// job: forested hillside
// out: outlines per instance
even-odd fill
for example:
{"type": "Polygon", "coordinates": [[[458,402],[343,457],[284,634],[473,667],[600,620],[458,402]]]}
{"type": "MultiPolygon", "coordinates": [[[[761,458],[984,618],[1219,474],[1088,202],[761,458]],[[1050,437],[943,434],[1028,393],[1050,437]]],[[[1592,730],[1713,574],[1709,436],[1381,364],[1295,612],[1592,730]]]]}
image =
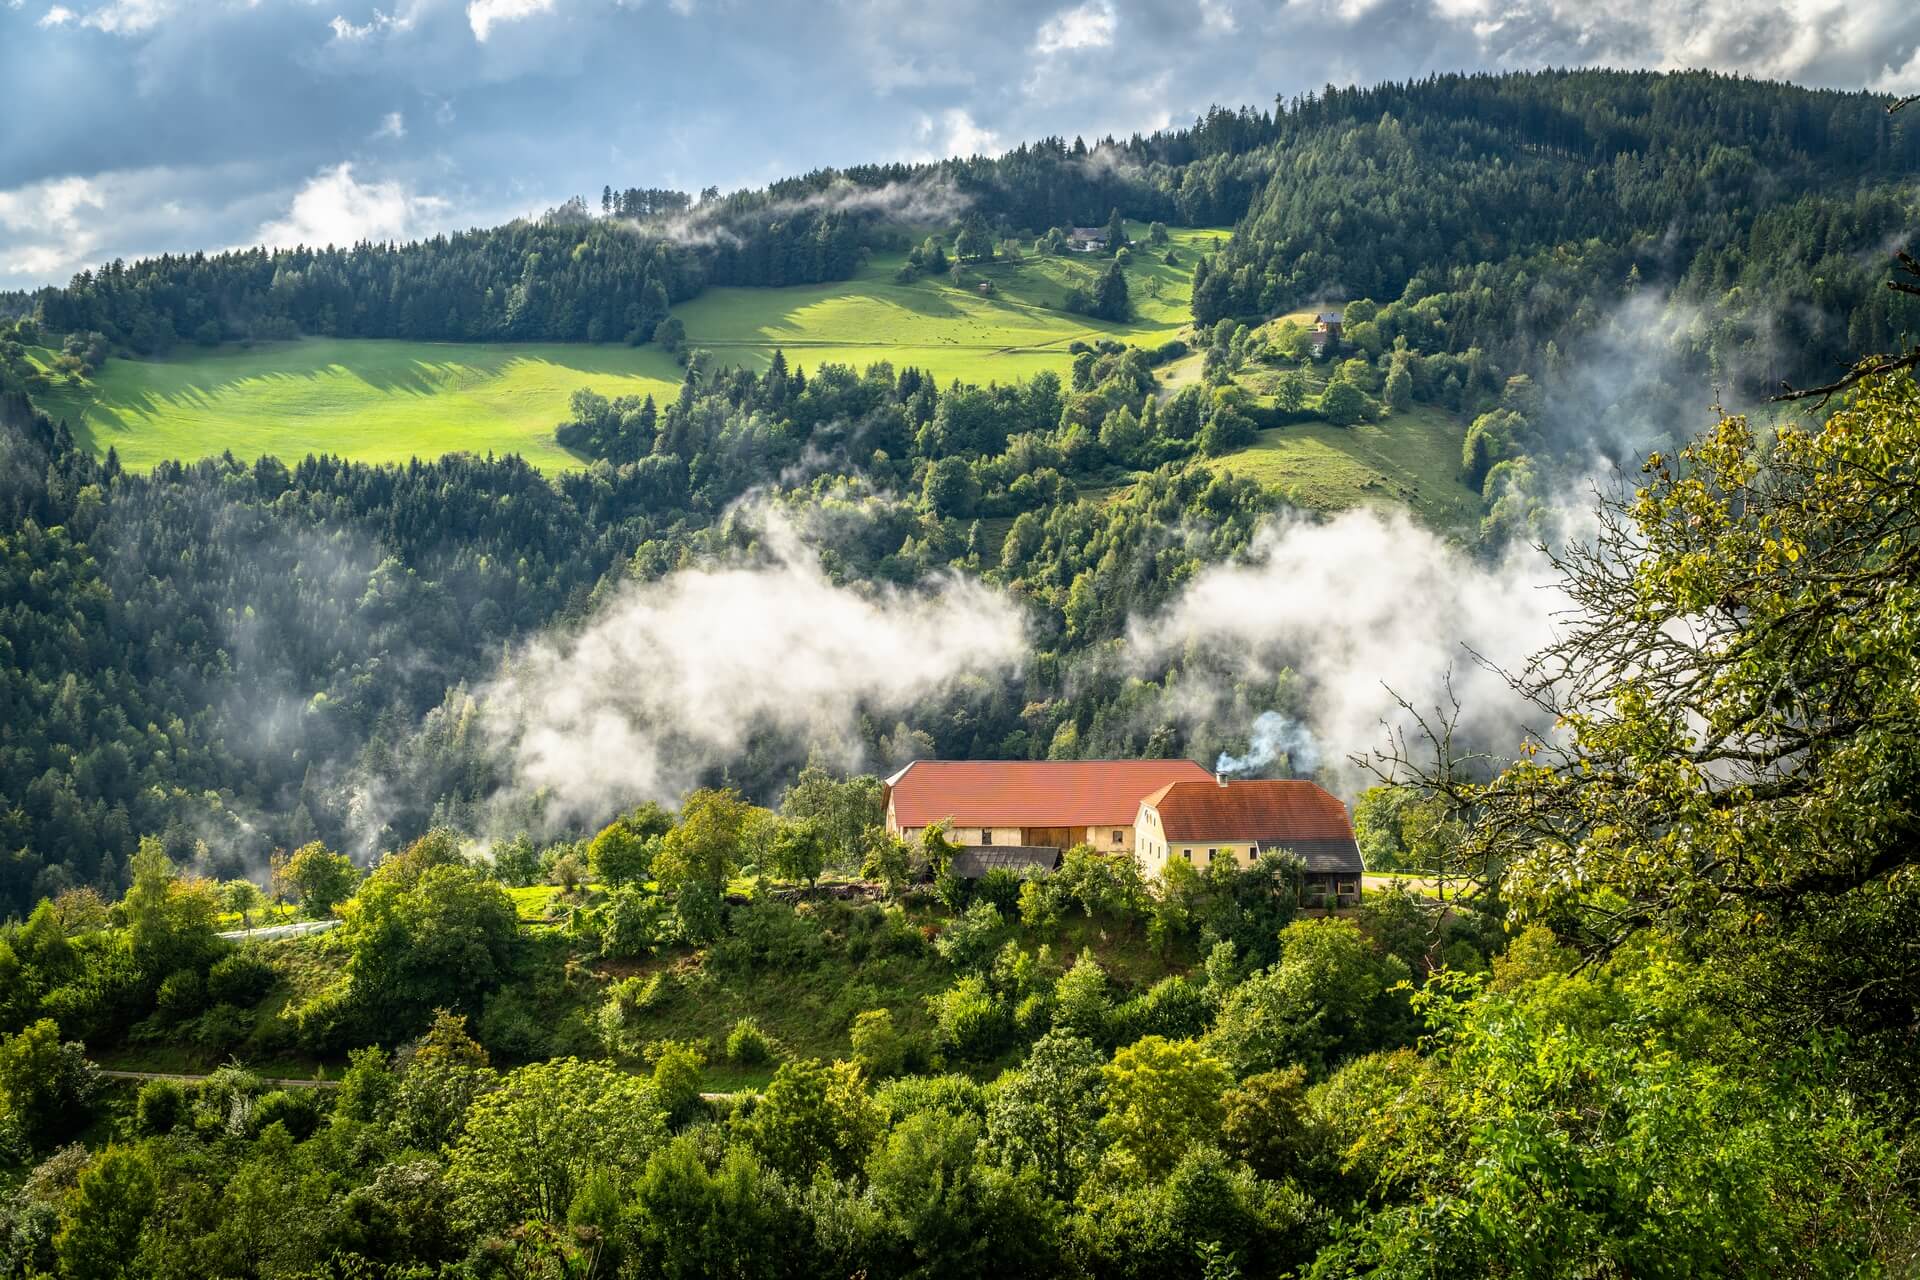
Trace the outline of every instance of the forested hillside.
{"type": "MultiPolygon", "coordinates": [[[[111,266],[25,299],[0,341],[7,400],[7,738],[0,742],[6,901],[17,911],[68,882],[117,891],[138,837],[163,834],[173,855],[248,866],[314,835],[368,853],[418,835],[436,815],[481,830],[500,767],[463,713],[515,646],[555,625],[580,627],[625,583],[648,582],[753,541],[725,512],[750,491],[777,508],[833,513],[823,548],[836,580],[908,585],[952,568],[1006,587],[1029,618],[1033,659],[1002,687],[881,717],[863,735],[876,765],[923,747],[952,755],[1207,753],[1243,741],[1253,711],[1292,705],[1272,688],[1173,712],[1181,656],[1138,671],[1108,661],[1105,648],[1202,565],[1244,552],[1261,520],[1290,507],[1289,487],[1261,487],[1249,450],[1306,423],[1323,433],[1385,418],[1460,451],[1459,473],[1436,482],[1480,493],[1483,550],[1538,536],[1597,453],[1622,465],[1686,433],[1670,406],[1784,377],[1811,381],[1850,351],[1888,347],[1913,318],[1915,299],[1878,287],[1883,247],[1913,216],[1907,178],[1920,166],[1914,125],[1873,98],[1701,75],[1575,74],[1437,78],[1208,115],[1189,128],[1093,145],[1051,139],[992,158],[823,172],[734,196],[607,190],[599,215],[578,201],[540,220],[412,244],[180,257],[111,266]],[[904,242],[903,218],[940,226],[909,263],[1032,234],[1034,253],[1060,253],[1059,224],[1108,223],[1110,214],[1180,222],[1241,220],[1196,274],[1196,380],[1176,388],[1155,373],[1181,350],[1078,345],[1069,380],[1044,374],[1013,387],[940,387],[913,368],[776,365],[758,376],[693,350],[672,403],[611,399],[581,387],[557,441],[598,463],[548,480],[515,460],[458,456],[377,469],[328,459],[188,459],[139,476],[78,450],[19,397],[46,383],[26,352],[59,345],[73,369],[177,343],[307,333],[648,340],[672,308],[711,284],[770,284],[844,276],[875,244],[904,242]],[[1344,298],[1345,331],[1324,353],[1282,312],[1344,298]]],[[[770,800],[806,753],[772,741],[728,765],[728,776],[770,800]]],[[[1127,256],[1172,253],[1149,236],[1106,260],[1124,290],[1127,256]]]]}

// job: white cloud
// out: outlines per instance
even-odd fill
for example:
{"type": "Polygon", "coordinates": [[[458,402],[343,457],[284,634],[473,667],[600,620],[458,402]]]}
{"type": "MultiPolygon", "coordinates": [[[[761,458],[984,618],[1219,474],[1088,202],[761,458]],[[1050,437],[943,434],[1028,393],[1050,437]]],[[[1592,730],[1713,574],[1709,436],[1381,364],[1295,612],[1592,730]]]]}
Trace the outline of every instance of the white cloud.
{"type": "Polygon", "coordinates": [[[106,207],[106,195],[94,181],[81,176],[68,176],[0,192],[0,230],[6,233],[0,245],[0,273],[21,276],[50,276],[72,270],[84,260],[94,241],[88,229],[89,211],[97,213],[106,207]]]}
{"type": "Polygon", "coordinates": [[[469,23],[476,41],[486,42],[496,24],[520,21],[538,14],[551,13],[557,0],[470,0],[466,10],[469,23]]]}
{"type": "Polygon", "coordinates": [[[74,11],[62,5],[56,4],[47,9],[38,21],[38,26],[50,29],[70,24],[75,21],[77,16],[74,11]]]}
{"type": "MultiPolygon", "coordinates": [[[[954,108],[942,112],[941,123],[943,130],[940,151],[941,157],[962,157],[997,154],[1003,149],[999,135],[994,130],[978,125],[966,109],[954,108]]],[[[926,132],[931,132],[931,121],[928,119],[926,132]]]]}
{"type": "Polygon", "coordinates": [[[645,796],[677,801],[709,769],[725,765],[748,750],[785,742],[802,758],[812,746],[847,766],[860,763],[860,715],[895,715],[972,677],[996,679],[1016,669],[1026,648],[1020,612],[1004,595],[973,579],[942,578],[911,591],[838,585],[824,573],[818,556],[784,520],[772,519],[765,532],[769,559],[684,570],[622,591],[577,636],[538,641],[512,661],[508,675],[483,695],[487,724],[509,750],[520,787],[549,797],[551,817],[596,818],[645,796]]]}
{"type": "Polygon", "coordinates": [[[1086,0],[1086,2],[1057,14],[1043,23],[1038,30],[1034,47],[1036,54],[1047,55],[1067,51],[1108,47],[1113,43],[1117,22],[1117,15],[1110,0],[1086,0]]]}
{"type": "Polygon", "coordinates": [[[92,11],[82,21],[84,25],[107,33],[130,36],[143,34],[155,28],[172,15],[177,6],[175,0],[115,0],[92,11]]]}
{"type": "Polygon", "coordinates": [[[397,111],[386,114],[372,136],[376,140],[403,140],[407,135],[403,113],[397,111]]]}
{"type": "Polygon", "coordinates": [[[347,245],[360,241],[404,240],[420,234],[423,223],[448,211],[445,200],[414,195],[397,181],[360,182],[354,175],[352,163],[344,163],[316,174],[294,197],[287,214],[260,227],[257,242],[272,247],[347,245]]]}
{"type": "Polygon", "coordinates": [[[1239,24],[1229,0],[1199,0],[1202,30],[1210,33],[1227,34],[1234,32],[1239,24]]]}
{"type": "Polygon", "coordinates": [[[365,23],[356,24],[346,17],[337,15],[330,21],[329,26],[336,41],[357,42],[364,41],[376,35],[409,31],[414,26],[414,16],[410,13],[391,13],[375,9],[365,23]]]}

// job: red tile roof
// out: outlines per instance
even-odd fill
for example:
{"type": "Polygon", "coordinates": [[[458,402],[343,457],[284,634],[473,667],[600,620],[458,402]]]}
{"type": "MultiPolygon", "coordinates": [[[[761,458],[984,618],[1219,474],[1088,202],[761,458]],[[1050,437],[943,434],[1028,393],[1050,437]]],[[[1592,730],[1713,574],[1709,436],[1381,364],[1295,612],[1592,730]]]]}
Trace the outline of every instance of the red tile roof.
{"type": "Polygon", "coordinates": [[[1289,841],[1354,841],[1354,836],[1346,809],[1339,799],[1312,782],[1297,780],[1237,780],[1222,786],[1210,778],[1206,782],[1180,781],[1162,788],[1144,799],[1158,812],[1168,841],[1241,840],[1284,844],[1289,841]]]}
{"type": "Polygon", "coordinates": [[[1214,784],[1210,772],[1190,760],[1121,760],[1113,761],[915,761],[887,780],[887,793],[899,828],[919,828],[944,819],[967,826],[983,824],[1035,827],[1132,826],[1143,796],[1177,782],[1214,784]]]}

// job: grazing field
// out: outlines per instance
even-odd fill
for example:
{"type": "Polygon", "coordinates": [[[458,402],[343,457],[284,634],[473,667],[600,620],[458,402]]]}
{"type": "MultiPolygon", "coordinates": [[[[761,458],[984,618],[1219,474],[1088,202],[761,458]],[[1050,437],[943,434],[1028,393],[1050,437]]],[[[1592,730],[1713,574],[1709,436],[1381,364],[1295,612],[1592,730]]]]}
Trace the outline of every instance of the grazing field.
{"type": "Polygon", "coordinates": [[[110,359],[90,382],[57,384],[36,399],[52,417],[65,417],[81,439],[102,454],[112,445],[125,465],[143,470],[165,459],[193,459],[228,451],[248,461],[268,453],[292,462],[310,453],[333,453],[359,461],[392,462],[459,451],[520,455],[547,471],[580,464],[553,439],[572,391],[589,384],[604,394],[675,394],[681,371],[659,349],[561,344],[520,345],[312,339],[188,354],[152,361],[110,359]]]}
{"type": "Polygon", "coordinates": [[[723,362],[763,368],[776,348],[784,350],[789,362],[810,368],[829,361],[861,367],[879,360],[926,369],[941,381],[1011,382],[1048,368],[1064,374],[1071,363],[1070,343],[1106,338],[1153,347],[1180,336],[1190,319],[1192,270],[1202,251],[1227,231],[1171,230],[1173,266],[1164,261],[1166,250],[1145,246],[1146,227],[1129,225],[1137,246],[1127,272],[1134,318],[1119,325],[1063,310],[1067,290],[1075,285],[1090,292],[1108,260],[1103,257],[1025,257],[1018,263],[966,264],[958,280],[922,276],[904,284],[894,281],[905,254],[875,255],[852,280],[779,289],[715,288],[677,309],[691,345],[710,349],[723,362]]]}
{"type": "Polygon", "coordinates": [[[1325,513],[1363,505],[1406,506],[1437,529],[1463,529],[1479,519],[1482,509],[1478,495],[1460,479],[1460,455],[1466,424],[1431,406],[1417,405],[1409,411],[1347,429],[1317,422],[1261,430],[1255,443],[1208,464],[1280,489],[1296,505],[1325,513]]]}
{"type": "MultiPolygon", "coordinates": [[[[572,392],[585,385],[604,395],[674,395],[682,373],[673,359],[657,348],[558,344],[469,344],[313,339],[207,351],[184,349],[162,360],[111,359],[91,381],[57,380],[37,401],[101,454],[113,446],[124,464],[141,470],[165,459],[192,459],[228,451],[248,460],[270,453],[290,462],[319,451],[368,462],[392,462],[456,451],[517,453],[546,471],[581,465],[553,439],[572,392]]],[[[1138,245],[1128,273],[1136,318],[1118,325],[1061,310],[1069,287],[1092,288],[1107,259],[1027,256],[1022,262],[964,266],[961,276],[894,282],[905,255],[877,255],[850,281],[786,288],[718,288],[677,309],[692,345],[710,348],[720,363],[763,368],[777,347],[786,348],[790,363],[812,368],[830,360],[860,367],[881,360],[924,368],[942,381],[1012,382],[1044,369],[1067,372],[1070,342],[1106,337],[1153,346],[1178,336],[1188,320],[1193,266],[1201,251],[1225,231],[1172,231],[1173,266],[1163,261],[1167,250],[1138,245]]]]}

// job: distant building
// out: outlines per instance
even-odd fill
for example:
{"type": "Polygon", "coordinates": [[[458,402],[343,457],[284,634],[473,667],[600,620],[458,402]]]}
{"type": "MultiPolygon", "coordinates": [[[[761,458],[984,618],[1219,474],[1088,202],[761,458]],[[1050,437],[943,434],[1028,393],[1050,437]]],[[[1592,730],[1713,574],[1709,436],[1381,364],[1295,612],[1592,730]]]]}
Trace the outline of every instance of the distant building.
{"type": "Polygon", "coordinates": [[[1322,354],[1330,346],[1337,347],[1341,339],[1343,313],[1339,311],[1317,313],[1310,335],[1315,354],[1322,354]]]}
{"type": "Polygon", "coordinates": [[[1077,227],[1070,228],[1068,238],[1068,246],[1071,251],[1085,253],[1105,251],[1109,245],[1109,235],[1106,227],[1077,227]]]}
{"type": "Polygon", "coordinates": [[[1353,906],[1360,900],[1364,867],[1344,803],[1312,782],[1297,780],[1231,780],[1211,777],[1204,781],[1178,780],[1144,797],[1137,814],[1134,847],[1144,875],[1154,877],[1172,860],[1184,861],[1201,871],[1223,857],[1249,868],[1264,852],[1289,851],[1304,863],[1302,900],[1306,905],[1353,906]]]}
{"type": "Polygon", "coordinates": [[[930,824],[949,822],[948,839],[968,850],[1061,850],[1084,843],[1102,852],[1132,853],[1141,798],[1177,782],[1209,782],[1212,774],[1190,760],[1048,761],[927,761],[913,762],[885,781],[883,799],[886,830],[909,841],[917,840],[930,824]]]}

